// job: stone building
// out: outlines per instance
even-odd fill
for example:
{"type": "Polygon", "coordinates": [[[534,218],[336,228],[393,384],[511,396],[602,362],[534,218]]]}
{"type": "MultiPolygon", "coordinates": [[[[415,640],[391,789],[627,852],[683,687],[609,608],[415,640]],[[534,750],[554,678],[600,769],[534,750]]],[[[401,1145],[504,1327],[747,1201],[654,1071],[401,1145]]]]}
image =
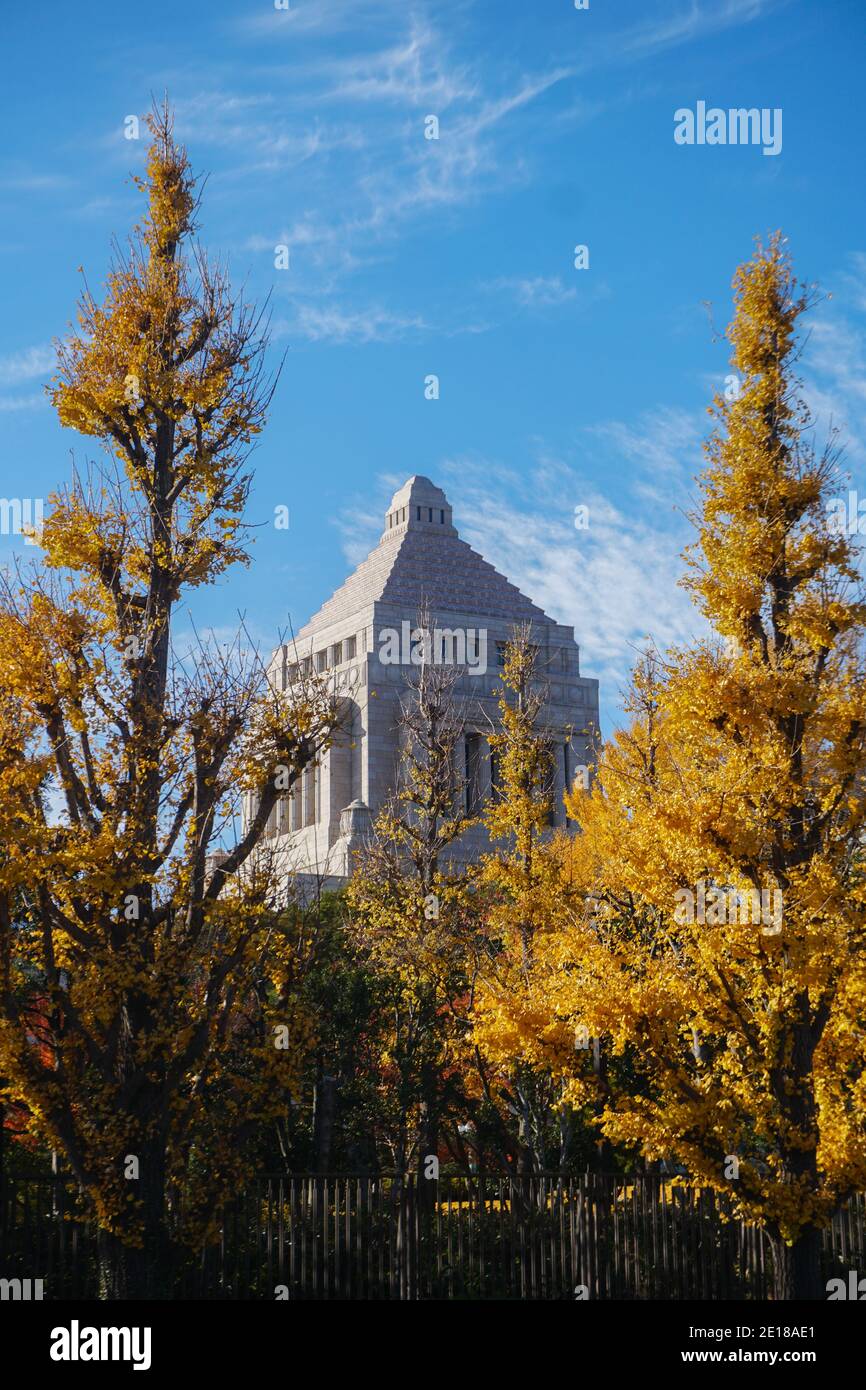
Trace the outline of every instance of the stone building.
{"type": "MultiPolygon", "coordinates": [[[[469,811],[477,812],[491,792],[491,757],[486,735],[496,718],[503,650],[516,624],[529,623],[538,654],[538,671],[550,693],[543,717],[555,752],[554,824],[566,825],[563,792],[590,762],[598,727],[598,681],[580,674],[579,653],[572,628],[557,624],[457,535],[447,495],[426,477],[414,475],[395,494],[386,513],[383,533],[376,547],[289,644],[276,649],[269,676],[282,689],[310,668],[330,672],[345,703],[344,733],[315,769],[309,768],[290,796],[276,806],[265,839],[287,871],[335,886],[351,875],[353,851],[370,830],[372,817],[395,786],[399,754],[398,705],[417,666],[411,662],[411,641],[422,609],[435,626],[440,659],[453,660],[462,670],[455,692],[467,711],[466,730],[458,754],[460,775],[469,811]]],[[[487,843],[480,826],[462,836],[453,851],[456,859],[472,859],[487,843]]]]}

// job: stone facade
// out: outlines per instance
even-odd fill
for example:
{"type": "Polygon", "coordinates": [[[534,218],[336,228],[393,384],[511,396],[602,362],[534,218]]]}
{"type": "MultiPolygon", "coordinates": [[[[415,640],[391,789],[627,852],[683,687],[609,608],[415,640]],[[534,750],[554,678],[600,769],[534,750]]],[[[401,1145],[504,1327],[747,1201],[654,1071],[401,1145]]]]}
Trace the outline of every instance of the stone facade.
{"type": "MultiPolygon", "coordinates": [[[[291,797],[281,800],[268,825],[267,842],[286,871],[335,886],[351,875],[353,851],[370,830],[371,818],[393,789],[398,769],[398,705],[413,672],[408,645],[423,607],[442,636],[442,654],[462,667],[455,693],[468,709],[467,730],[458,756],[473,810],[491,794],[491,765],[485,732],[496,719],[502,650],[516,624],[529,623],[538,652],[538,669],[550,692],[543,719],[555,746],[555,824],[566,825],[562,793],[591,759],[598,728],[598,681],[581,675],[573,629],[554,622],[457,535],[446,494],[425,477],[414,476],[392,497],[379,544],[298,634],[293,644],[276,649],[270,667],[271,678],[280,689],[297,679],[301,662],[329,672],[346,704],[345,731],[315,770],[309,768],[291,797]]],[[[468,831],[454,847],[457,860],[474,858],[487,844],[481,827],[468,831]]]]}

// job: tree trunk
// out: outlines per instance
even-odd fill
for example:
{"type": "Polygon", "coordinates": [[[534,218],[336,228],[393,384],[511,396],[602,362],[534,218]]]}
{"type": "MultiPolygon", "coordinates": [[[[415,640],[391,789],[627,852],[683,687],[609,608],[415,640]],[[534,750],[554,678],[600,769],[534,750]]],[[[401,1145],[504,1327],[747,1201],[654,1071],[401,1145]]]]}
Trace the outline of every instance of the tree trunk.
{"type": "Polygon", "coordinates": [[[333,1136],[337,1099],[337,1079],[320,1069],[317,1078],[314,1103],[314,1159],[315,1171],[320,1174],[327,1174],[330,1170],[333,1136]]]}
{"type": "Polygon", "coordinates": [[[108,1300],[158,1300],[171,1298],[175,1292],[175,1252],[169,1228],[164,1175],[165,1155],[160,1144],[153,1144],[142,1156],[139,1179],[129,1183],[137,1189],[134,1194],[139,1200],[140,1224],[136,1230],[128,1229],[115,1232],[99,1230],[97,1242],[100,1299],[108,1300]]]}
{"type": "MultiPolygon", "coordinates": [[[[609,1092],[607,1072],[607,1057],[600,1037],[594,1037],[592,1041],[592,1061],[593,1069],[599,1088],[600,1095],[606,1096],[609,1092]]],[[[613,1173],[615,1166],[613,1149],[607,1137],[601,1134],[595,1144],[596,1155],[595,1160],[595,1171],[601,1175],[613,1173]]]]}
{"type": "Polygon", "coordinates": [[[519,1121],[517,1141],[518,1147],[518,1161],[517,1165],[518,1173],[523,1177],[530,1177],[534,1170],[534,1158],[531,1140],[531,1126],[528,1103],[522,1099],[519,1121]]]}
{"type": "Polygon", "coordinates": [[[161,1222],[161,1229],[149,1229],[143,1247],[131,1246],[115,1233],[102,1230],[98,1233],[97,1248],[99,1279],[99,1297],[104,1300],[157,1300],[170,1299],[174,1293],[174,1252],[165,1224],[161,1222]]]}
{"type": "Polygon", "coordinates": [[[433,1250],[432,1232],[439,1189],[438,1181],[427,1176],[427,1158],[438,1157],[439,1139],[438,1109],[433,1078],[428,1072],[424,1086],[425,1098],[421,1101],[416,1186],[416,1200],[420,1238],[419,1257],[426,1260],[423,1277],[432,1282],[433,1274],[432,1256],[433,1250]]]}
{"type": "Polygon", "coordinates": [[[788,1245],[778,1237],[770,1237],[773,1259],[773,1297],[775,1301],[807,1300],[812,1301],[821,1300],[826,1297],[826,1291],[821,1281],[821,1232],[814,1228],[805,1228],[793,1244],[788,1245]]]}
{"type": "Polygon", "coordinates": [[[100,1229],[98,1233],[97,1245],[99,1272],[99,1296],[101,1300],[112,1301],[146,1298],[145,1252],[124,1243],[118,1234],[100,1229]]]}

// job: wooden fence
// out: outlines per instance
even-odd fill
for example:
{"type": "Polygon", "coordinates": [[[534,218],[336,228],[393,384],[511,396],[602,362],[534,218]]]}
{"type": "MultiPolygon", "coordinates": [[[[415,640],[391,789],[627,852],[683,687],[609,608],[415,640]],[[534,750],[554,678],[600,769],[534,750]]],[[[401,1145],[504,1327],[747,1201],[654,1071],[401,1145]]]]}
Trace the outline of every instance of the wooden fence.
{"type": "MultiPolygon", "coordinates": [[[[220,1240],[190,1258],[178,1276],[177,1297],[255,1299],[626,1299],[765,1299],[771,1296],[772,1268],[768,1242],[753,1225],[724,1219],[723,1201],[712,1193],[645,1176],[627,1179],[593,1174],[575,1177],[550,1174],[531,1178],[445,1176],[429,1182],[414,1176],[282,1176],[258,1180],[224,1211],[220,1240]]],[[[0,1205],[0,1278],[44,1279],[45,1298],[95,1297],[98,1290],[94,1231],[72,1214],[72,1196],[58,1182],[6,1181],[0,1205]]],[[[866,1214],[862,1195],[837,1214],[822,1240],[825,1278],[855,1270],[866,1273],[866,1214]]]]}

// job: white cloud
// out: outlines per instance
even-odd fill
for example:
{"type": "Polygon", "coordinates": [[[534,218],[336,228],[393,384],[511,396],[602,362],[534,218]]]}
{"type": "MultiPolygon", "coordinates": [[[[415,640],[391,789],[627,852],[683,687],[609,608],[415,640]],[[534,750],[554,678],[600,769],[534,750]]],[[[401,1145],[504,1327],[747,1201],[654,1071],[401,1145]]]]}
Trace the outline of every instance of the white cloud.
{"type": "MultiPolygon", "coordinates": [[[[375,546],[383,531],[384,502],[381,513],[375,512],[369,505],[369,498],[365,496],[356,498],[354,506],[347,507],[333,522],[342,536],[341,550],[348,565],[354,570],[367,556],[375,546]]],[[[400,484],[396,482],[389,492],[391,496],[400,484]]]]}
{"type": "Polygon", "coordinates": [[[560,276],[537,277],[504,277],[490,283],[486,288],[510,292],[521,306],[529,308],[546,308],[555,306],[575,299],[578,293],[574,287],[567,287],[560,276]]]}
{"type": "MultiPolygon", "coordinates": [[[[232,27],[252,44],[267,44],[267,55],[255,70],[255,93],[235,94],[223,78],[177,106],[180,136],[225,148],[238,155],[234,167],[219,174],[224,183],[263,169],[288,169],[305,164],[305,206],[280,220],[294,228],[290,236],[253,238],[259,249],[281,243],[306,247],[304,294],[332,293],[347,276],[378,259],[386,248],[422,218],[464,207],[528,182],[543,144],[550,105],[544,98],[557,87],[568,86],[567,104],[578,100],[581,120],[596,118],[601,108],[587,107],[573,80],[587,72],[652,58],[656,53],[732,26],[751,22],[787,0],[678,0],[672,15],[599,33],[583,28],[574,60],[527,73],[512,59],[492,70],[484,55],[467,49],[470,20],[463,0],[406,6],[405,0],[294,0],[289,11],[268,8],[232,27]],[[430,113],[440,117],[440,140],[424,139],[423,118],[430,113]],[[339,49],[326,40],[338,33],[346,39],[339,49]],[[328,117],[310,120],[318,109],[328,117]]],[[[524,288],[515,287],[525,306],[540,308],[558,289],[530,275],[524,288]]]]}
{"type": "Polygon", "coordinates": [[[519,475],[483,460],[461,458],[448,461],[443,470],[454,483],[455,522],[462,536],[553,618],[574,627],[584,673],[601,679],[603,700],[610,709],[625,686],[638,653],[649,636],[662,648],[690,640],[701,627],[701,620],[684,590],[677,583],[685,568],[679,554],[691,535],[685,523],[671,521],[670,508],[628,508],[585,482],[576,469],[556,459],[542,458],[533,468],[519,475]],[[589,507],[589,529],[575,530],[575,506],[589,507]]]}
{"type": "MultiPolygon", "coordinates": [[[[257,171],[292,168],[340,150],[359,151],[365,143],[365,134],[358,124],[350,121],[328,122],[307,119],[287,126],[283,103],[267,91],[240,97],[220,87],[214,87],[177,101],[175,107],[175,126],[178,137],[188,144],[194,142],[202,146],[219,148],[239,157],[241,162],[236,171],[247,175],[257,171]]],[[[221,177],[231,177],[231,171],[224,171],[221,177]]]]}
{"type": "Polygon", "coordinates": [[[849,270],[843,273],[839,278],[849,302],[857,311],[866,313],[866,252],[857,251],[851,253],[849,257],[849,270]]]}
{"type": "Polygon", "coordinates": [[[613,446],[617,453],[645,470],[647,486],[660,474],[680,473],[692,463],[692,473],[698,472],[701,458],[700,450],[705,431],[701,426],[705,417],[675,408],[661,407],[644,415],[634,424],[626,424],[620,421],[609,421],[587,428],[587,433],[613,446]]]}
{"type": "Polygon", "coordinates": [[[654,18],[619,32],[606,46],[606,56],[610,62],[647,58],[664,51],[726,29],[758,20],[787,4],[789,0],[716,0],[712,3],[701,4],[696,0],[689,0],[688,4],[680,7],[673,15],[666,11],[661,21],[654,18]]]}
{"type": "MultiPolygon", "coordinates": [[[[690,523],[672,505],[671,479],[676,468],[683,483],[698,469],[699,421],[673,410],[658,410],[629,425],[611,421],[593,431],[612,458],[626,458],[631,465],[631,481],[611,489],[589,484],[580,469],[540,447],[531,466],[519,471],[479,456],[450,457],[426,472],[448,492],[455,509],[455,523],[462,538],[557,621],[574,626],[584,674],[599,678],[607,725],[618,716],[619,696],[648,637],[662,649],[691,641],[707,627],[679,582],[685,571],[682,550],[694,538],[690,523]],[[589,529],[575,529],[575,507],[589,507],[589,529]],[[659,466],[665,467],[667,486],[656,483],[659,466]]],[[[354,500],[336,521],[346,562],[353,567],[363,560],[380,537],[387,500],[406,478],[389,475],[376,478],[381,508],[371,507],[368,492],[354,500]]],[[[608,468],[607,476],[622,478],[624,470],[608,468]]]]}
{"type": "Polygon", "coordinates": [[[841,286],[840,291],[812,315],[807,315],[804,324],[807,337],[803,359],[804,394],[815,418],[815,444],[821,448],[831,428],[839,430],[848,464],[861,471],[866,463],[866,327],[862,315],[866,308],[866,256],[856,251],[849,258],[849,268],[833,279],[841,286]]]}
{"type": "Polygon", "coordinates": [[[440,114],[456,102],[470,100],[477,94],[477,83],[464,65],[448,66],[446,49],[432,28],[413,16],[407,36],[395,44],[371,53],[359,53],[333,62],[326,71],[331,83],[322,94],[321,100],[345,100],[361,102],[396,102],[417,107],[423,105],[440,114]]]}
{"type": "Polygon", "coordinates": [[[17,175],[11,174],[0,179],[0,187],[7,190],[32,193],[61,191],[71,187],[72,181],[67,175],[40,173],[23,173],[17,175]]]}
{"type": "Polygon", "coordinates": [[[302,304],[297,309],[294,319],[290,321],[281,321],[275,325],[273,335],[275,340],[292,334],[314,342],[327,341],[340,344],[353,343],[367,344],[377,342],[391,342],[428,327],[420,317],[400,315],[378,306],[355,311],[346,310],[336,305],[322,306],[302,304]]]}
{"type": "MultiPolygon", "coordinates": [[[[261,90],[254,96],[235,96],[221,83],[177,104],[177,129],[181,138],[220,146],[244,156],[222,179],[245,176],[254,170],[310,163],[309,205],[295,222],[309,233],[310,259],[330,273],[355,269],[359,257],[345,257],[344,247],[364,245],[366,263],[371,243],[392,241],[413,220],[436,208],[458,207],[526,178],[526,158],[515,141],[500,149],[499,128],[571,74],[564,66],[541,74],[508,73],[493,93],[476,57],[470,65],[454,55],[459,33],[457,22],[438,27],[399,6],[369,6],[370,17],[388,21],[371,27],[369,47],[345,57],[315,59],[306,48],[279,68],[263,69],[261,90]],[[424,139],[424,116],[437,113],[442,129],[439,141],[424,139]],[[339,107],[339,119],[310,122],[309,113],[317,107],[339,107]],[[336,178],[328,177],[323,157],[341,158],[336,178]],[[279,92],[263,84],[279,76],[279,92]]],[[[341,21],[336,9],[326,6],[319,16],[324,27],[341,21]]],[[[280,27],[280,14],[267,17],[266,30],[280,27]]],[[[363,5],[349,6],[346,17],[363,13],[363,5]]],[[[296,23],[313,23],[312,13],[296,23]]]]}
{"type": "Polygon", "coordinates": [[[405,11],[405,0],[291,0],[290,8],[278,10],[272,6],[263,7],[259,14],[245,17],[233,26],[236,32],[254,37],[283,38],[289,42],[305,36],[331,35],[342,31],[365,28],[391,15],[405,11]]]}
{"type": "Polygon", "coordinates": [[[28,410],[36,408],[45,404],[45,397],[40,395],[30,395],[26,396],[0,397],[0,413],[28,410]]]}
{"type": "Polygon", "coordinates": [[[7,387],[40,377],[46,377],[53,371],[56,361],[54,349],[49,345],[41,345],[27,348],[0,358],[0,386],[7,387]]]}

